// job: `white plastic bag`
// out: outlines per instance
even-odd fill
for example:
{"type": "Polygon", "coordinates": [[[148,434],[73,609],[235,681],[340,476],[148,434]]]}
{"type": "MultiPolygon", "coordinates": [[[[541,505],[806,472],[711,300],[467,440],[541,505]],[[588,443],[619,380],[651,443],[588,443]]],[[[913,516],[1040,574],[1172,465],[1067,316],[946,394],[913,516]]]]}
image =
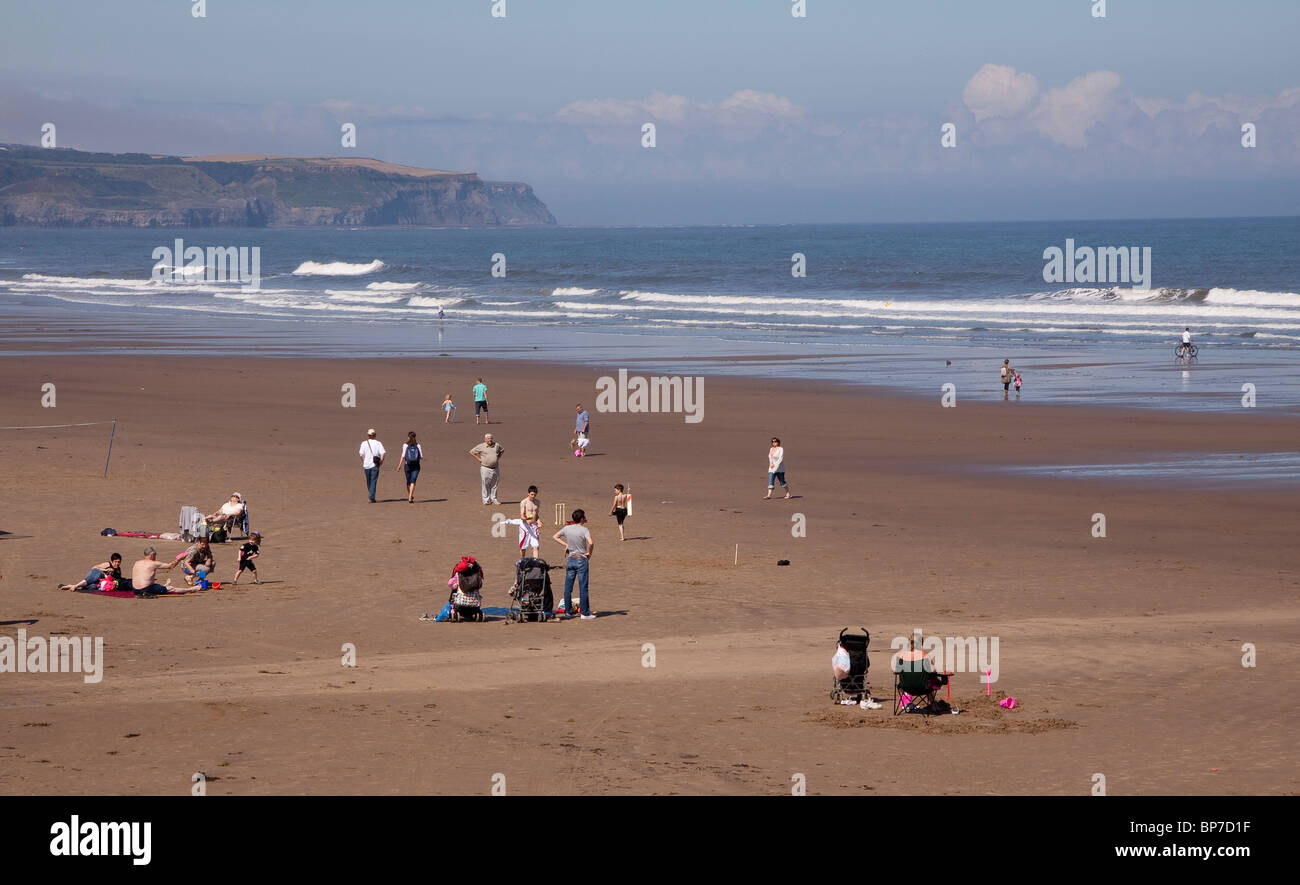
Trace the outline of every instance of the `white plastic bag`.
{"type": "Polygon", "coordinates": [[[839,646],[832,660],[833,671],[835,678],[841,680],[845,678],[850,674],[851,666],[851,660],[848,652],[843,646],[839,646]]]}

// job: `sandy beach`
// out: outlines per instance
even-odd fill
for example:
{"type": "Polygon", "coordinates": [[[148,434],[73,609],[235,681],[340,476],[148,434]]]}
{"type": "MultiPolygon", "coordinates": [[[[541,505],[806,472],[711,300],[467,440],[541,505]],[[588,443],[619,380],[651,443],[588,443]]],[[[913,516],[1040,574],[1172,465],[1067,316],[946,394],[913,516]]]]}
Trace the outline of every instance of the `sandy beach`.
{"type": "MultiPolygon", "coordinates": [[[[11,355],[0,359],[4,426],[118,420],[108,479],[102,477],[109,427],[2,431],[4,516],[0,524],[0,635],[104,637],[103,681],[88,685],[80,674],[0,673],[0,794],[185,794],[200,771],[211,794],[486,794],[502,773],[512,794],[787,794],[800,773],[810,794],[1088,794],[1100,772],[1110,794],[1294,794],[1300,786],[1295,745],[1300,583],[1294,487],[1201,489],[1169,483],[1008,477],[991,469],[1013,465],[1142,460],[1168,453],[1294,451],[1296,426],[1261,409],[1222,414],[1088,409],[970,395],[953,408],[821,383],[707,377],[704,421],[688,424],[680,414],[610,414],[594,410],[596,379],[620,368],[469,359],[354,360],[11,355]],[[101,529],[175,532],[181,505],[213,511],[238,489],[264,542],[259,584],[151,601],[57,592],[116,549],[131,563],[147,542],[174,556],[183,543],[100,537],[101,529]],[[1001,665],[989,698],[975,672],[954,675],[950,701],[962,714],[929,718],[832,705],[828,693],[835,638],[842,627],[869,629],[873,695],[889,697],[891,641],[898,636],[998,637],[1001,665]],[[545,558],[563,563],[550,523],[555,502],[586,509],[597,545],[590,569],[594,621],[507,625],[502,617],[517,555],[515,532],[492,536],[493,513],[514,517],[528,484],[540,486],[545,558]],[[466,553],[485,565],[486,624],[420,622],[445,602],[448,571],[466,553]],[[501,507],[482,506],[471,447],[482,439],[468,391],[478,375],[488,382],[493,434],[503,446],[501,507]],[[370,426],[389,449],[376,504],[368,504],[356,450],[370,426]],[[412,507],[394,467],[408,429],[418,432],[427,457],[412,507]],[[767,441],[781,436],[794,498],[764,500],[767,441]],[[568,448],[575,402],[592,408],[592,457],[577,461],[568,448]],[[614,482],[629,486],[635,501],[624,544],[608,514],[614,482]],[[458,423],[444,427],[438,405],[449,390],[459,402],[458,423]],[[41,408],[44,383],[57,385],[57,407],[41,408]],[[341,405],[343,384],[356,385],[356,408],[341,405]],[[346,642],[356,646],[356,668],[340,664],[346,642]],[[1094,514],[1105,514],[1106,537],[1093,537],[1094,514]],[[1241,665],[1246,643],[1257,650],[1257,667],[1241,665]]],[[[218,580],[232,579],[238,542],[216,546],[218,580]]]]}

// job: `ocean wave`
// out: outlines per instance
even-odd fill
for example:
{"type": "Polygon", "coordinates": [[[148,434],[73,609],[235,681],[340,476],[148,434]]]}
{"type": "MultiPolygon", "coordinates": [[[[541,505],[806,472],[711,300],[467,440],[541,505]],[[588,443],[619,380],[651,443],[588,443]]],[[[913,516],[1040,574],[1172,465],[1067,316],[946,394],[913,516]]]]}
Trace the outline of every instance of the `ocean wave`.
{"type": "Polygon", "coordinates": [[[372,291],[395,292],[410,292],[420,288],[422,284],[418,283],[384,282],[371,282],[366,285],[366,289],[372,291]]]}
{"type": "Polygon", "coordinates": [[[591,295],[599,293],[601,289],[594,289],[575,287],[560,287],[553,289],[551,295],[557,297],[574,297],[591,295]]]}
{"type": "Polygon", "coordinates": [[[389,304],[399,302],[405,298],[403,294],[386,295],[370,294],[361,291],[337,290],[325,290],[325,294],[335,301],[364,304],[389,304]]]}
{"type": "Polygon", "coordinates": [[[361,276],[376,272],[387,266],[381,260],[376,259],[366,264],[339,262],[320,263],[312,261],[304,261],[292,272],[296,275],[327,276],[361,276]]]}

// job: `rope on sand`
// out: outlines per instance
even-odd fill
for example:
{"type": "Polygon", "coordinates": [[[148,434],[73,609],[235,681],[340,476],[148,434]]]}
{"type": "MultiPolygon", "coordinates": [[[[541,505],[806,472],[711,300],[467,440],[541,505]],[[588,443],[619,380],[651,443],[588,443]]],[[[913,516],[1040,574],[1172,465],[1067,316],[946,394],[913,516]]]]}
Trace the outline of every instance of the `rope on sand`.
{"type": "Polygon", "coordinates": [[[91,426],[116,423],[116,419],[113,420],[72,424],[46,425],[26,426],[8,426],[0,427],[0,430],[46,429],[50,429],[74,427],[91,426]]]}
{"type": "Polygon", "coordinates": [[[106,421],[53,425],[23,426],[8,426],[0,427],[0,430],[50,429],[91,426],[113,424],[109,442],[104,471],[104,477],[107,477],[111,452],[115,438],[117,418],[106,421]]]}

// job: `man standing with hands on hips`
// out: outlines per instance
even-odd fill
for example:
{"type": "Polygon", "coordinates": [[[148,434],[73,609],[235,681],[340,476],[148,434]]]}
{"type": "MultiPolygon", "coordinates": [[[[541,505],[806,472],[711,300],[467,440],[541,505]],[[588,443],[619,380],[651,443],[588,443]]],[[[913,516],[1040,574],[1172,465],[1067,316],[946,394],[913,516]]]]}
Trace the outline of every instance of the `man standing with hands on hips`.
{"type": "Polygon", "coordinates": [[[363,441],[359,450],[368,490],[369,502],[374,503],[376,500],[377,482],[380,470],[386,451],[381,442],[376,439],[376,431],[373,427],[367,431],[367,438],[363,441]]]}
{"type": "Polygon", "coordinates": [[[499,459],[504,453],[503,447],[495,443],[493,435],[489,433],[484,435],[484,442],[476,446],[469,451],[469,455],[479,462],[483,504],[499,504],[497,497],[500,476],[499,469],[499,459]]]}
{"type": "Polygon", "coordinates": [[[572,594],[575,577],[579,587],[581,620],[591,620],[597,618],[591,611],[589,601],[589,560],[594,549],[594,540],[585,525],[585,512],[581,509],[575,509],[572,514],[572,520],[554,535],[553,539],[566,547],[567,553],[564,598],[565,619],[572,618],[572,594]]]}

